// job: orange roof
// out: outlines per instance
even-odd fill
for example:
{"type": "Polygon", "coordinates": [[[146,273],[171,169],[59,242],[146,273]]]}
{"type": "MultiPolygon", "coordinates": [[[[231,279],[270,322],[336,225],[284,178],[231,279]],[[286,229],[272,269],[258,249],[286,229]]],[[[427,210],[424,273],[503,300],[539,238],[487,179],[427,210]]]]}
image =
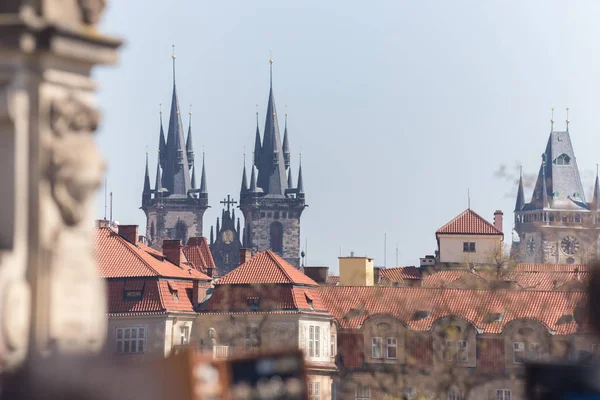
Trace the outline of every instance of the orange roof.
{"type": "Polygon", "coordinates": [[[380,280],[385,279],[394,282],[401,282],[406,279],[411,280],[416,280],[421,279],[421,274],[419,269],[413,266],[407,266],[409,267],[404,267],[382,268],[380,271],[380,280]]]}
{"type": "Polygon", "coordinates": [[[484,279],[476,273],[472,272],[469,270],[464,269],[462,270],[449,270],[439,271],[432,274],[428,276],[423,279],[422,286],[425,287],[441,288],[466,276],[469,277],[473,277],[477,279],[484,279]]]}
{"type": "Polygon", "coordinates": [[[492,224],[470,209],[469,208],[436,231],[436,234],[466,234],[489,235],[503,235],[503,233],[492,224]]]}
{"type": "Polygon", "coordinates": [[[138,277],[167,277],[183,279],[196,279],[210,281],[210,277],[192,268],[181,268],[170,262],[161,254],[140,243],[134,245],[120,236],[110,228],[96,228],[95,233],[95,241],[98,269],[103,278],[138,277]]]}
{"type": "Polygon", "coordinates": [[[247,284],[289,284],[313,286],[319,286],[316,282],[305,275],[271,250],[267,250],[256,254],[249,260],[221,278],[216,283],[216,285],[247,284]]]}
{"type": "Polygon", "coordinates": [[[586,283],[590,276],[590,272],[581,272],[577,273],[571,272],[536,272],[528,271],[526,272],[513,272],[506,278],[517,282],[518,289],[527,290],[563,290],[572,287],[578,290],[584,290],[586,283]]]}
{"type": "Polygon", "coordinates": [[[480,290],[416,288],[402,287],[375,287],[321,286],[319,290],[326,307],[344,329],[359,329],[368,316],[376,314],[391,314],[415,331],[425,331],[430,329],[435,320],[451,315],[463,318],[485,333],[500,333],[509,322],[520,318],[537,320],[558,334],[570,334],[576,331],[577,325],[574,321],[564,322],[564,315],[573,315],[576,306],[584,300],[585,294],[581,292],[536,291],[480,290]],[[488,317],[490,313],[503,313],[501,321],[491,322],[488,317]],[[423,316],[416,316],[417,312],[423,313],[423,316]]]}
{"type": "Polygon", "coordinates": [[[340,283],[340,276],[332,275],[328,275],[327,279],[326,284],[336,285],[340,283]]]}
{"type": "Polygon", "coordinates": [[[580,271],[590,271],[592,267],[582,264],[529,264],[523,263],[521,264],[517,264],[513,270],[514,271],[524,271],[547,272],[574,272],[575,270],[580,271]]]}
{"type": "Polygon", "coordinates": [[[195,268],[201,271],[205,271],[209,268],[215,268],[215,263],[211,253],[208,241],[205,237],[194,237],[189,239],[188,244],[182,248],[187,259],[193,266],[195,268]]]}

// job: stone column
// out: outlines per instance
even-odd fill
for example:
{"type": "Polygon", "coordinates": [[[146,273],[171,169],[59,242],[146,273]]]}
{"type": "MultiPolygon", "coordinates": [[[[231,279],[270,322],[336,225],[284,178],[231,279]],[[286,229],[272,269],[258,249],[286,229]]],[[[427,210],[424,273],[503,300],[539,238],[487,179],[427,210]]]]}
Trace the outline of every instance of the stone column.
{"type": "Polygon", "coordinates": [[[28,355],[32,358],[47,355],[97,352],[103,345],[106,333],[106,304],[104,284],[97,272],[94,255],[92,231],[92,200],[101,180],[104,164],[96,148],[93,136],[101,117],[94,103],[95,83],[90,75],[93,65],[115,63],[121,40],[101,35],[95,28],[105,7],[106,0],[1,0],[0,5],[0,351],[0,370],[18,367],[28,355]]]}

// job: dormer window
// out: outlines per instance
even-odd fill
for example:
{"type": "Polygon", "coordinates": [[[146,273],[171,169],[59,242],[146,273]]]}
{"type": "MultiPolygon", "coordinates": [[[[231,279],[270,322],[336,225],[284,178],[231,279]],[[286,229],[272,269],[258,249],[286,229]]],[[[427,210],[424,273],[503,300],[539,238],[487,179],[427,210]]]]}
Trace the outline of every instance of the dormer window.
{"type": "Polygon", "coordinates": [[[558,156],[555,160],[555,164],[558,165],[570,165],[570,161],[571,159],[567,154],[563,153],[562,154],[558,156]]]}
{"type": "Polygon", "coordinates": [[[178,293],[178,288],[174,282],[170,281],[168,281],[168,287],[173,300],[179,300],[178,293]]]}
{"type": "Polygon", "coordinates": [[[305,292],[305,297],[309,307],[311,311],[314,311],[313,301],[305,292]]]}
{"type": "Polygon", "coordinates": [[[140,290],[125,290],[124,293],[124,300],[127,301],[134,301],[141,300],[142,298],[142,291],[140,290]]]}
{"type": "Polygon", "coordinates": [[[258,297],[248,297],[247,300],[247,304],[250,310],[256,310],[259,308],[260,304],[260,298],[258,297]]]}

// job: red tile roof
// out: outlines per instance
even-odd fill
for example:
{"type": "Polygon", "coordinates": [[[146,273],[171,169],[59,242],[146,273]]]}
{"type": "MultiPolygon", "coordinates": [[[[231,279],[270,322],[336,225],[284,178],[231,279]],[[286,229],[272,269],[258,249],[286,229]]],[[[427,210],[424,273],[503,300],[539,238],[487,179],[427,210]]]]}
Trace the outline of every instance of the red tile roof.
{"type": "Polygon", "coordinates": [[[489,235],[503,235],[502,231],[498,230],[494,225],[470,209],[469,208],[436,231],[436,234],[466,234],[489,235]]]}
{"type": "Polygon", "coordinates": [[[524,271],[547,272],[574,272],[575,270],[580,271],[590,271],[591,267],[587,265],[581,264],[530,264],[522,263],[516,265],[513,271],[524,271]]]}
{"type": "Polygon", "coordinates": [[[110,228],[97,228],[95,232],[95,246],[97,258],[98,269],[102,277],[107,278],[134,277],[167,277],[185,279],[196,279],[210,281],[210,277],[192,268],[181,268],[168,261],[162,254],[141,243],[135,245],[122,238],[110,228]]]}
{"type": "Polygon", "coordinates": [[[401,282],[404,280],[417,280],[421,279],[421,274],[419,269],[413,266],[409,266],[405,267],[384,268],[380,270],[380,280],[384,279],[393,282],[401,282]]]}
{"type": "Polygon", "coordinates": [[[476,287],[481,288],[487,287],[487,280],[476,273],[469,270],[462,269],[464,270],[449,270],[439,271],[432,274],[424,278],[422,283],[422,287],[439,288],[445,287],[459,280],[464,278],[476,280],[481,281],[481,286],[476,287]]]}
{"type": "Polygon", "coordinates": [[[182,248],[187,259],[195,269],[205,272],[209,268],[215,268],[215,263],[211,253],[208,241],[205,237],[193,237],[188,240],[188,244],[182,248]]]}
{"type": "Polygon", "coordinates": [[[568,290],[571,288],[580,290],[584,290],[586,283],[590,276],[590,272],[531,272],[514,272],[508,275],[506,279],[515,281],[518,289],[527,290],[568,290]]]}
{"type": "Polygon", "coordinates": [[[332,285],[336,285],[340,283],[340,276],[333,275],[329,275],[327,278],[327,282],[325,283],[332,285]]]}
{"type": "Polygon", "coordinates": [[[313,286],[319,286],[316,282],[305,275],[282,258],[270,250],[267,250],[256,254],[249,260],[221,278],[216,283],[216,285],[247,284],[289,284],[313,286]]]}
{"type": "Polygon", "coordinates": [[[569,334],[575,332],[577,325],[574,321],[566,322],[558,321],[566,315],[573,315],[575,308],[584,301],[585,294],[581,292],[534,291],[480,290],[413,288],[402,287],[369,287],[321,286],[319,289],[325,305],[343,329],[359,329],[368,316],[375,314],[391,314],[416,331],[424,331],[429,330],[436,319],[451,315],[458,316],[472,323],[479,329],[486,333],[500,333],[509,322],[521,318],[537,320],[558,334],[569,334]],[[489,313],[504,313],[500,322],[489,322],[489,313]],[[424,317],[417,316],[415,312],[422,312],[424,317]]]}

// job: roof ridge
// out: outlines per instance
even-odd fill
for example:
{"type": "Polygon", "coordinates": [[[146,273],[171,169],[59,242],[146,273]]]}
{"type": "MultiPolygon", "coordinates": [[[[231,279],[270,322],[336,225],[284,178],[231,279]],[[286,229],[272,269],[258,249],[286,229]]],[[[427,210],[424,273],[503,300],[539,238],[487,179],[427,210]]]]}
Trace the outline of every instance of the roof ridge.
{"type": "Polygon", "coordinates": [[[499,233],[504,233],[498,229],[495,225],[487,220],[479,214],[471,209],[469,208],[465,211],[471,213],[480,219],[486,224],[490,227],[497,231],[499,233]]]}
{"type": "Polygon", "coordinates": [[[267,250],[267,254],[275,263],[279,268],[283,274],[287,277],[290,282],[290,283],[294,284],[295,282],[293,278],[288,274],[285,267],[279,262],[278,257],[275,257],[275,253],[270,250],[267,250]]]}
{"type": "Polygon", "coordinates": [[[471,215],[483,222],[487,226],[491,228],[494,231],[499,234],[503,234],[503,232],[498,229],[495,225],[488,221],[478,213],[474,211],[470,208],[468,208],[438,229],[437,228],[436,233],[445,233],[447,232],[442,232],[445,228],[449,227],[461,218],[466,216],[471,215]]]}
{"type": "MultiPolygon", "coordinates": [[[[143,265],[155,274],[155,276],[160,276],[160,273],[150,266],[148,262],[141,257],[132,247],[134,245],[119,235],[115,232],[111,230],[111,232],[110,233],[115,235],[120,243],[131,253],[140,261],[144,264],[143,265]]],[[[144,250],[139,249],[139,250],[144,251],[144,250]]]]}

